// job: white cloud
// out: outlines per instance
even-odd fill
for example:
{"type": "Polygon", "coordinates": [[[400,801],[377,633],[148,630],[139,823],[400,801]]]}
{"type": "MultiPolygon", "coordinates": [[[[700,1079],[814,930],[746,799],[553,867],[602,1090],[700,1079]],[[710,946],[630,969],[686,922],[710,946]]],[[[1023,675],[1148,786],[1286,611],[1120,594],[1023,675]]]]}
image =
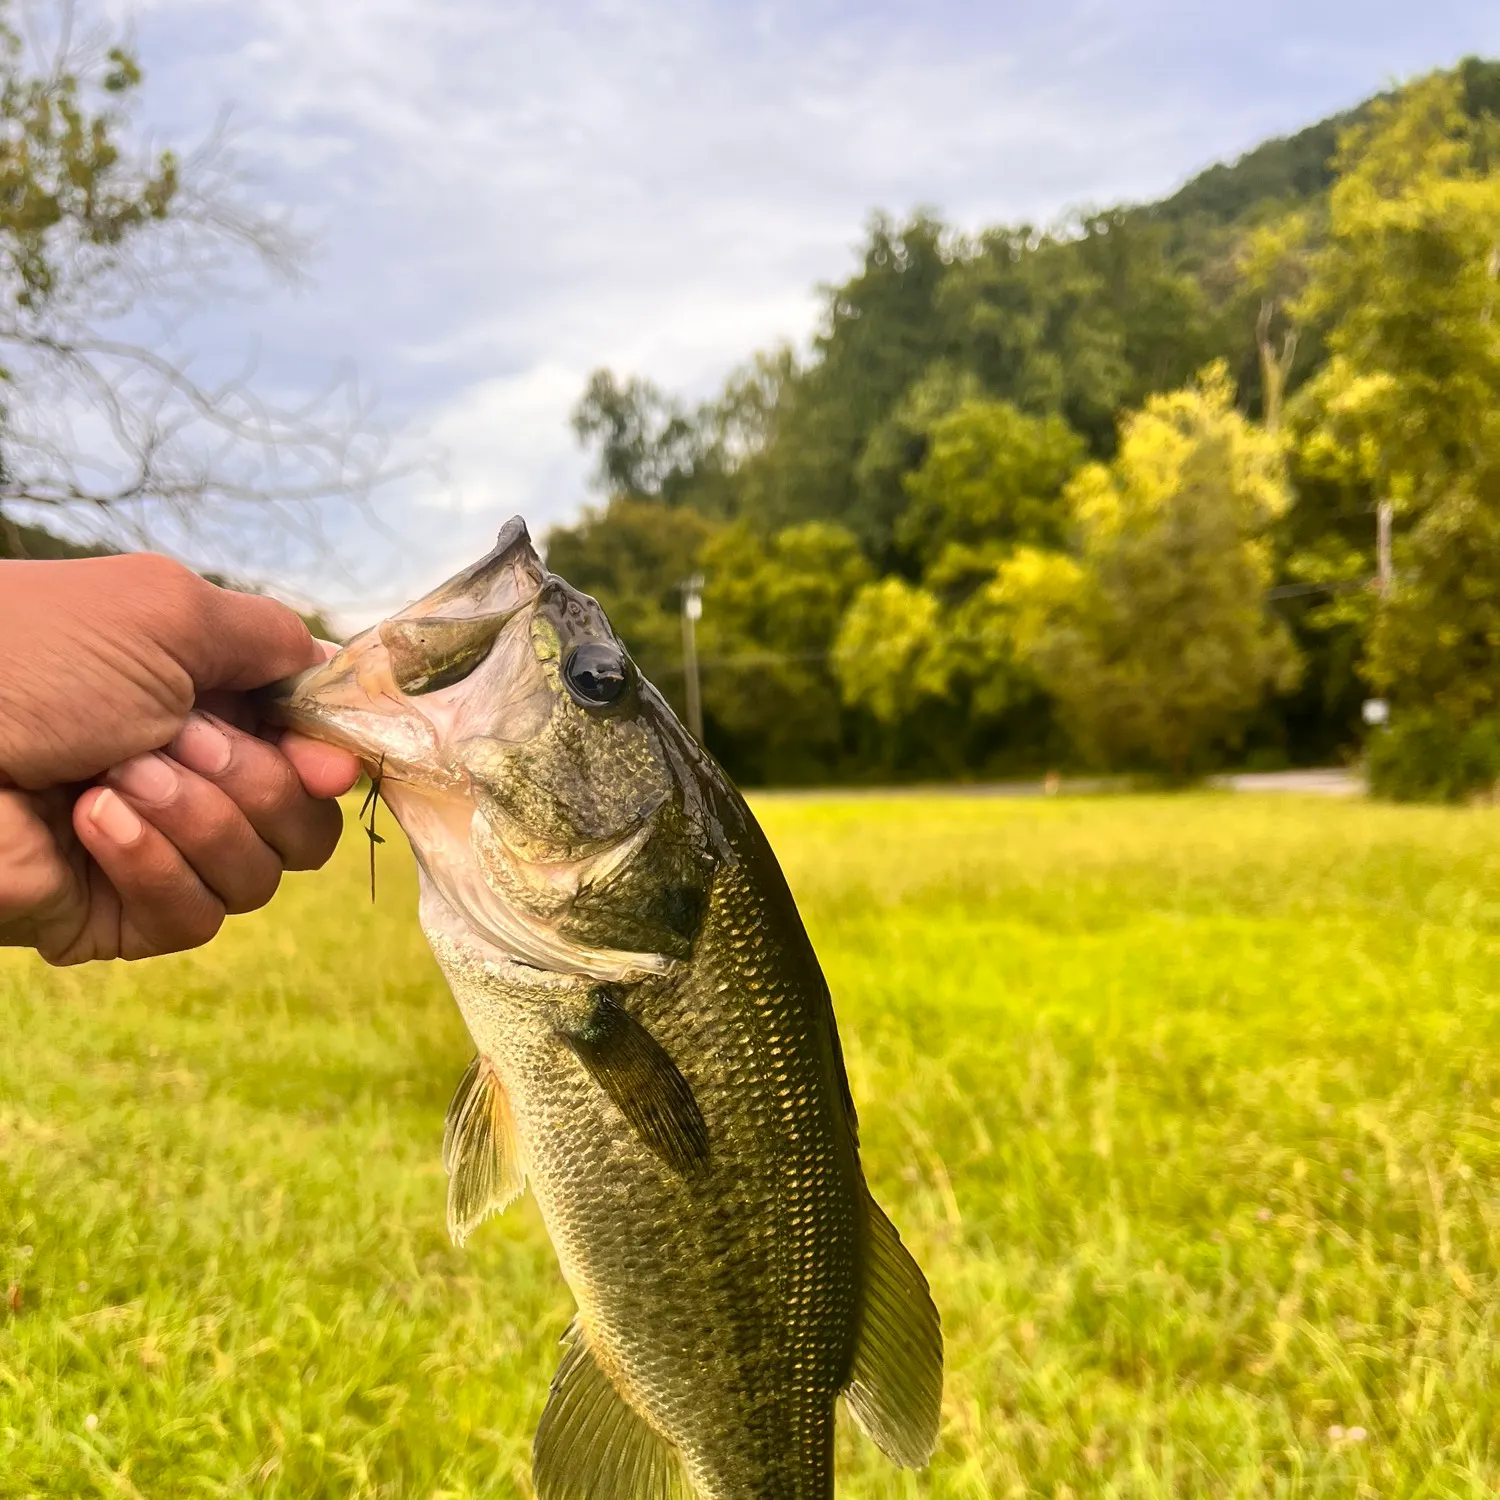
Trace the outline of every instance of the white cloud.
{"type": "MultiPolygon", "coordinates": [[[[817,312],[814,283],[845,274],[869,209],[932,203],[963,224],[1053,216],[1066,205],[1158,194],[1199,166],[1355,100],[1385,78],[1500,43],[1500,22],[1477,1],[1416,7],[1278,0],[1242,12],[1172,0],[1061,0],[978,7],[970,1],[697,5],[682,0],[149,0],[138,14],[151,121],[165,136],[200,131],[233,99],[247,150],[265,163],[265,189],[319,228],[323,242],[311,294],[273,294],[205,321],[200,336],[227,350],[258,339],[282,383],[299,374],[311,385],[344,354],[385,394],[388,409],[447,447],[449,488],[414,482],[385,507],[390,524],[411,537],[393,583],[371,584],[371,599],[420,592],[437,570],[478,551],[500,519],[518,508],[540,529],[584,500],[586,471],[565,422],[588,371],[602,363],[635,370],[701,396],[756,347],[809,334],[817,312]]],[[[355,530],[342,534],[346,550],[381,556],[381,545],[355,530]]]]}

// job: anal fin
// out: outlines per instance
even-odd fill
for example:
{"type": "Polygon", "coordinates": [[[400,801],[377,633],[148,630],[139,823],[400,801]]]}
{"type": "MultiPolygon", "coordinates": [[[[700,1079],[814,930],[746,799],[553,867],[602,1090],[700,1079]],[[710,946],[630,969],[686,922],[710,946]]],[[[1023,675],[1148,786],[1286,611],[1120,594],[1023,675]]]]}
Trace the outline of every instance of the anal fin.
{"type": "Polygon", "coordinates": [[[596,1083],[601,1087],[648,1146],[672,1167],[685,1174],[707,1159],[709,1152],[708,1130],[690,1086],[659,1041],[624,1009],[608,984],[596,987],[587,1018],[562,1030],[563,1038],[596,1083]]]}
{"type": "Polygon", "coordinates": [[[533,1483],[539,1500],[691,1500],[678,1454],[623,1398],[597,1364],[576,1318],[565,1336],[565,1353],[551,1384],[550,1395],[537,1430],[533,1448],[533,1483]]]}
{"type": "Polygon", "coordinates": [[[472,1231],[491,1213],[499,1212],[520,1193],[524,1185],[524,1175],[507,1096],[490,1063],[477,1055],[468,1067],[448,1108],[441,1159],[449,1177],[447,1220],[452,1242],[461,1246],[472,1231]]]}
{"type": "Polygon", "coordinates": [[[868,1226],[864,1293],[860,1331],[851,1378],[844,1395],[850,1411],[865,1434],[897,1465],[918,1469],[929,1461],[937,1441],[943,1382],[943,1347],[940,1319],[923,1274],[882,1209],[867,1195],[868,1226]]]}

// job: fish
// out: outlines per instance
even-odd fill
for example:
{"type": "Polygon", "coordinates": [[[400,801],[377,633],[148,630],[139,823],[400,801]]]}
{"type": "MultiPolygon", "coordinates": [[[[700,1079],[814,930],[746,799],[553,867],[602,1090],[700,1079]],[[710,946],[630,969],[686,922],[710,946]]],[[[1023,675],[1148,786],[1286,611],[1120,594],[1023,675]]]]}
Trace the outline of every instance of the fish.
{"type": "Polygon", "coordinates": [[[857,1120],[829,989],[775,854],[741,795],[639,670],[596,601],[548,571],[517,516],[485,557],[270,695],[276,721],[358,754],[413,849],[419,873],[419,919],[476,1048],[446,1116],[447,1225],[457,1245],[529,1186],[577,1307],[532,1445],[533,1484],[540,1500],[823,1500],[834,1495],[834,1409],[841,1397],[860,1429],[898,1466],[922,1468],[937,1445],[943,1384],[942,1326],[925,1277],[864,1181],[857,1120]]]}

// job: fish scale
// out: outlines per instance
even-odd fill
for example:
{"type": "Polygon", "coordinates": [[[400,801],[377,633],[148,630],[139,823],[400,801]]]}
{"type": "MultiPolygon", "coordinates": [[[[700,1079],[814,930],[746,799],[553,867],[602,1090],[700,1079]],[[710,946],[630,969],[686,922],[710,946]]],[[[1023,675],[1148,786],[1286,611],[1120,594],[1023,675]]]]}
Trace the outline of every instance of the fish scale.
{"type": "Polygon", "coordinates": [[[355,750],[372,769],[420,864],[421,920],[479,1053],[458,1087],[444,1134],[451,1233],[461,1241],[529,1182],[578,1307],[533,1445],[533,1478],[543,1500],[811,1500],[833,1495],[833,1419],[838,1398],[893,1462],[918,1467],[936,1443],[942,1380],[941,1328],[922,1273],[866,1187],[833,1007],[817,961],[775,857],[744,801],[635,669],[597,604],[546,571],[517,520],[489,556],[272,697],[281,722],[355,750]]]}
{"type": "Polygon", "coordinates": [[[439,938],[434,945],[480,1052],[493,1063],[508,1093],[526,1151],[526,1172],[598,1357],[656,1430],[672,1438],[701,1496],[821,1497],[828,1493],[833,1400],[849,1376],[860,1286],[858,1224],[861,1187],[856,1153],[839,1095],[828,1038],[817,1035],[828,1012],[820,975],[807,945],[769,942],[764,903],[740,863],[716,879],[694,967],[679,978],[643,983],[636,991],[640,1019],[680,1064],[702,1108],[713,1145],[708,1171],[684,1180],[626,1131],[606,1098],[588,1086],[549,1021],[558,990],[551,982],[540,993],[511,967],[475,961],[460,945],[439,938]],[[680,1268],[669,1281],[656,1274],[662,1264],[680,1268]]]}

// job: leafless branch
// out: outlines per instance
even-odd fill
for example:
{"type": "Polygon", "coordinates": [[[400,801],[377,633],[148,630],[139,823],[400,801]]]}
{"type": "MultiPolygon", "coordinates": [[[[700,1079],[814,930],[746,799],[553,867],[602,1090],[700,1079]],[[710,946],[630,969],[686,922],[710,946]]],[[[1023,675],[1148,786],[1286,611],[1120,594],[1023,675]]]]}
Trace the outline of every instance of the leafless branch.
{"type": "MultiPolygon", "coordinates": [[[[111,237],[86,218],[64,213],[46,229],[47,286],[39,295],[23,260],[28,245],[12,236],[0,212],[0,518],[50,513],[115,540],[141,544],[217,535],[245,552],[275,536],[300,547],[326,551],[323,508],[331,499],[364,508],[375,488],[415,467],[399,461],[354,373],[340,372],[311,397],[274,396],[258,389],[256,358],[225,379],[202,376],[182,349],[182,325],[194,309],[240,291],[247,270],[295,281],[307,247],[285,215],[256,206],[225,115],[198,146],[178,157],[141,142],[110,168],[109,189],[128,203],[168,173],[172,187],[166,211],[111,237]]],[[[70,0],[24,7],[25,47],[5,61],[11,79],[44,80],[63,97],[72,80],[98,78],[114,56],[108,35],[77,36],[70,0]]],[[[3,129],[25,130],[25,116],[12,109],[0,123],[0,149],[7,149],[3,129]]]]}

